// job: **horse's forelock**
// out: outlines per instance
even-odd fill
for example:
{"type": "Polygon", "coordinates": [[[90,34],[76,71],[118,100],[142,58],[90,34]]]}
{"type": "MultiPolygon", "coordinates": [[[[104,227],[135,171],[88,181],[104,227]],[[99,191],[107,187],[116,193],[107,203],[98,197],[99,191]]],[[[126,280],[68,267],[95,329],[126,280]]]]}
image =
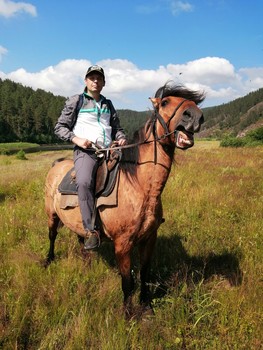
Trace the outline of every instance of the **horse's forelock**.
{"type": "Polygon", "coordinates": [[[155,97],[158,97],[162,98],[170,96],[177,97],[179,97],[195,102],[197,106],[199,104],[205,99],[205,93],[202,91],[197,91],[189,89],[182,85],[178,85],[169,83],[167,83],[156,91],[155,97]]]}

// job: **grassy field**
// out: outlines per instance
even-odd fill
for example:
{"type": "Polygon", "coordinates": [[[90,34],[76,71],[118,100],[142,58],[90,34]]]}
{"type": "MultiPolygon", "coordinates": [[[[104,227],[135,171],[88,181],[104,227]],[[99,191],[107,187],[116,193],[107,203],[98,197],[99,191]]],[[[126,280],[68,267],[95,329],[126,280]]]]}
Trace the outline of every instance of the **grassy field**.
{"type": "MultiPolygon", "coordinates": [[[[92,253],[91,261],[83,260],[76,237],[65,228],[61,230],[56,242],[56,261],[45,270],[41,264],[47,255],[48,245],[47,219],[44,210],[44,183],[46,174],[53,160],[62,156],[71,155],[71,151],[57,151],[27,154],[27,160],[19,160],[14,156],[0,156],[0,233],[1,264],[0,277],[0,349],[74,350],[91,349],[107,350],[216,349],[239,349],[250,350],[262,348],[263,340],[262,332],[263,316],[262,306],[263,266],[262,234],[263,230],[263,148],[243,149],[219,148],[217,142],[200,142],[192,150],[176,152],[176,161],[163,195],[165,223],[160,228],[153,261],[151,287],[154,297],[153,301],[155,316],[150,319],[125,321],[122,311],[122,294],[120,280],[114,258],[112,245],[104,242],[98,253],[92,253]]],[[[138,272],[138,261],[135,253],[134,274],[138,272]]],[[[138,291],[135,292],[135,303],[138,298],[138,291]]]]}

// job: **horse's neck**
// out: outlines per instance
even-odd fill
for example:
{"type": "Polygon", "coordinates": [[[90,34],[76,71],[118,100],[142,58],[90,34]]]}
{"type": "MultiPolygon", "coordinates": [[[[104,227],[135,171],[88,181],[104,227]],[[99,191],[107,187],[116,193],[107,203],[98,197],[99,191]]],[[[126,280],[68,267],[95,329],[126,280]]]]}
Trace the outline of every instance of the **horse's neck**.
{"type": "Polygon", "coordinates": [[[161,145],[158,142],[155,149],[154,143],[141,148],[139,154],[139,159],[137,171],[137,174],[140,185],[153,196],[157,196],[161,194],[166,183],[169,175],[172,163],[172,156],[165,152],[161,145]]]}

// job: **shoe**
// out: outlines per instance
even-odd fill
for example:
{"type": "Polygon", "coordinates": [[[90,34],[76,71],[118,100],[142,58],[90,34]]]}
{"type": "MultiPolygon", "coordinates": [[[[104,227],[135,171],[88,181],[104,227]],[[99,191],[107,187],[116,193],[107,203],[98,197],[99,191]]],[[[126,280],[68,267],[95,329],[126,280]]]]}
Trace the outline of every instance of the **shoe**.
{"type": "Polygon", "coordinates": [[[87,235],[84,241],[84,249],[87,250],[91,250],[96,248],[100,246],[100,236],[98,231],[94,230],[87,232],[87,235]]]}

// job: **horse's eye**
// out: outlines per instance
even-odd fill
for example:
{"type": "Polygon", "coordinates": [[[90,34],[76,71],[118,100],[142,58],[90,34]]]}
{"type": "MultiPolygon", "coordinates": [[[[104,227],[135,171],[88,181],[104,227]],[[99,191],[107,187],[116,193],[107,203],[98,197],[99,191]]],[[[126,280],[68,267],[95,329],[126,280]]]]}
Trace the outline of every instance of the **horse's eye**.
{"type": "Polygon", "coordinates": [[[168,103],[168,100],[162,100],[161,103],[161,107],[165,107],[168,103]]]}

